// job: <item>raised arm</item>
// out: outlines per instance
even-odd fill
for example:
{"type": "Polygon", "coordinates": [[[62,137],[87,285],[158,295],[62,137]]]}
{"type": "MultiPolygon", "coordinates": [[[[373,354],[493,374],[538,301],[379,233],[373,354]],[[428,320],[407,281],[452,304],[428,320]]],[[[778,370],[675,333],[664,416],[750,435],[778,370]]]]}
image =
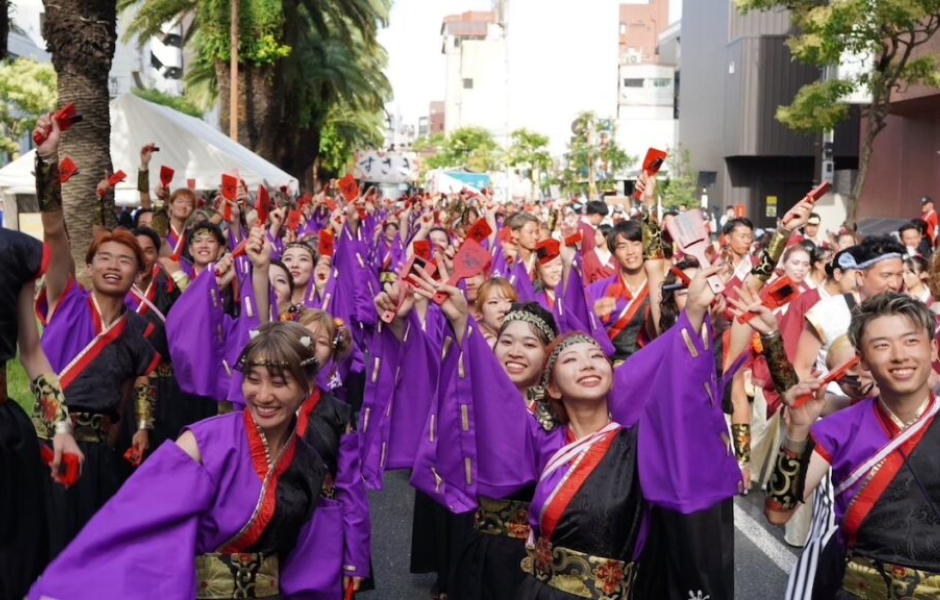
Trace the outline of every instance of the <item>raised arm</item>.
{"type": "Polygon", "coordinates": [[[140,154],[140,164],[138,172],[138,176],[137,187],[140,201],[142,209],[152,209],[152,203],[149,186],[149,167],[153,152],[156,151],[156,147],[152,142],[142,147],[140,154]]]}
{"type": "Polygon", "coordinates": [[[47,139],[37,148],[35,168],[36,190],[44,233],[44,242],[48,248],[50,257],[45,279],[45,292],[48,305],[48,314],[52,315],[55,308],[65,291],[70,280],[74,277],[75,266],[71,256],[70,244],[66,230],[62,204],[61,183],[58,164],[58,151],[61,135],[58,124],[52,115],[43,115],[38,119],[35,131],[47,139]]]}
{"type": "Polygon", "coordinates": [[[262,227],[256,226],[251,229],[246,245],[246,252],[252,264],[252,285],[254,293],[259,323],[263,324],[271,321],[269,269],[272,257],[273,249],[272,245],[267,239],[266,233],[262,227]]]}

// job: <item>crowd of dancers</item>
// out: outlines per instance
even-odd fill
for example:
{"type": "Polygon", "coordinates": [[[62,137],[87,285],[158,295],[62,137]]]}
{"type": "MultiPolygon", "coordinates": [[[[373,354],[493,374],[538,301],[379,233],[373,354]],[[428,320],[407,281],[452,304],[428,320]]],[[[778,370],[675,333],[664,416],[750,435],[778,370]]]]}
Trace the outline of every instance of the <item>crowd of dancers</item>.
{"type": "Polygon", "coordinates": [[[749,220],[729,217],[716,244],[693,213],[657,214],[655,177],[641,176],[634,204],[615,216],[604,201],[497,204],[488,193],[416,194],[392,201],[349,180],[298,200],[287,189],[250,192],[242,182],[207,204],[191,189],[152,188],[149,174],[156,147],[142,148],[134,227],[98,231],[81,264],[76,266],[62,209],[58,124],[44,116],[37,125],[36,187],[45,240],[0,229],[0,597],[40,599],[349,598],[360,591],[391,598],[372,572],[369,491],[381,490],[386,471],[407,470],[416,493],[410,570],[435,573],[434,598],[547,600],[734,599],[733,499],[737,494],[764,493],[767,520],[787,527],[787,542],[805,548],[785,590],[787,598],[936,598],[940,596],[940,430],[935,420],[936,315],[931,311],[934,264],[890,236],[822,238],[811,194],[801,200],[757,243],[749,220]],[[36,400],[31,417],[6,397],[5,365],[18,350],[36,400]]]}

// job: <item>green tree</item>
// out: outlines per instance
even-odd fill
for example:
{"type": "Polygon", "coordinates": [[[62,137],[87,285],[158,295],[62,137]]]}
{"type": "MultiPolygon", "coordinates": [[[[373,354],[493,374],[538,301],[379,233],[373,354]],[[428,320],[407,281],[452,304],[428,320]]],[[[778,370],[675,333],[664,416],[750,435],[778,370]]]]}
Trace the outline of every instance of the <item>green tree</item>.
{"type": "MultiPolygon", "coordinates": [[[[334,108],[377,115],[392,92],[383,70],[388,59],[377,39],[378,28],[388,22],[389,0],[241,0],[239,14],[239,107],[238,116],[239,142],[308,183],[316,170],[322,135],[334,108]]],[[[142,40],[159,33],[162,25],[186,15],[194,16],[192,28],[185,35],[187,46],[196,55],[186,79],[187,97],[203,110],[220,100],[222,129],[228,129],[229,116],[230,2],[226,0],[144,0],[128,31],[128,36],[139,35],[142,40]]],[[[354,136],[343,141],[346,146],[356,146],[358,129],[339,127],[329,135],[354,136]]],[[[118,0],[122,9],[137,5],[137,0],[118,0]]],[[[328,141],[326,148],[337,148],[328,141]]]]}
{"type": "Polygon", "coordinates": [[[512,132],[511,137],[511,144],[506,154],[506,164],[522,174],[528,177],[537,189],[541,189],[541,175],[547,173],[552,167],[552,159],[548,150],[549,142],[549,137],[524,129],[520,129],[512,132]]]}
{"type": "Polygon", "coordinates": [[[461,168],[474,172],[487,172],[500,169],[502,165],[502,152],[491,133],[485,129],[478,127],[465,127],[454,131],[444,139],[438,152],[426,161],[429,168],[461,168]]]}
{"type": "Polygon", "coordinates": [[[11,159],[19,158],[20,141],[26,134],[31,133],[39,116],[55,109],[57,93],[57,80],[55,69],[49,64],[41,64],[27,58],[21,58],[0,64],[0,150],[11,159]]]}
{"type": "Polygon", "coordinates": [[[321,180],[329,176],[337,177],[345,174],[345,169],[354,158],[355,152],[369,148],[380,147],[383,141],[383,123],[381,115],[351,110],[343,106],[335,106],[321,132],[318,168],[323,172],[317,175],[321,180]]]}
{"type": "Polygon", "coordinates": [[[150,102],[171,108],[177,111],[201,120],[204,111],[185,98],[181,97],[171,96],[156,89],[133,88],[132,93],[137,96],[150,102]]]}
{"type": "Polygon", "coordinates": [[[699,206],[700,202],[698,195],[698,172],[692,169],[689,151],[681,146],[669,152],[669,156],[667,160],[668,174],[668,179],[662,183],[659,188],[663,206],[669,209],[688,208],[695,208],[699,206]]]}
{"type": "Polygon", "coordinates": [[[799,92],[791,105],[778,108],[777,119],[792,129],[816,132],[830,130],[850,116],[848,106],[841,100],[848,94],[857,90],[868,91],[872,100],[863,110],[865,133],[860,150],[858,177],[851,195],[847,200],[847,221],[856,222],[857,203],[866,179],[875,139],[887,125],[893,93],[916,83],[940,88],[936,56],[916,54],[915,50],[927,42],[940,28],[940,0],[841,0],[830,2],[815,0],[735,0],[740,11],[789,9],[797,32],[789,38],[788,44],[796,60],[823,67],[836,67],[845,55],[871,56],[873,65],[870,71],[848,78],[832,78],[805,86],[799,92]]]}
{"type": "Polygon", "coordinates": [[[572,126],[573,135],[569,142],[565,168],[561,173],[560,180],[563,189],[570,194],[587,193],[589,198],[597,198],[599,192],[607,192],[616,190],[616,175],[628,166],[636,162],[636,158],[628,156],[617,144],[615,140],[616,128],[614,120],[607,118],[599,118],[590,110],[578,114],[572,126]]]}

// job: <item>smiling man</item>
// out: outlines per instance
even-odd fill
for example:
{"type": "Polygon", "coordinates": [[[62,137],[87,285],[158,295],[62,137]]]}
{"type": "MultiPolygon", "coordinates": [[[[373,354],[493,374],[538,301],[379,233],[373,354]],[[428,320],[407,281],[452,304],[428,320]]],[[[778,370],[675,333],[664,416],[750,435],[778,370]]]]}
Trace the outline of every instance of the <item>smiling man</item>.
{"type": "Polygon", "coordinates": [[[940,404],[927,383],[938,345],[932,336],[936,318],[924,303],[903,294],[885,293],[861,303],[852,318],[849,334],[860,358],[860,367],[869,371],[881,394],[816,422],[826,401],[818,379],[807,379],[787,391],[786,402],[792,406],[794,399],[813,392],[817,396],[798,408],[790,406],[786,440],[781,449],[768,490],[764,511],[771,523],[784,524],[791,517],[799,502],[809,498],[831,468],[836,535],[823,554],[828,557],[840,552],[846,569],[824,568],[817,572],[816,597],[834,597],[840,600],[862,600],[890,598],[935,598],[940,592],[940,425],[936,418],[940,404]]]}
{"type": "MultiPolygon", "coordinates": [[[[145,265],[145,258],[139,242],[132,233],[124,230],[100,231],[86,253],[86,272],[92,288],[86,290],[77,281],[63,214],[57,151],[61,135],[54,119],[43,115],[35,128],[46,141],[36,149],[36,185],[49,259],[45,282],[37,302],[37,312],[45,326],[41,343],[52,367],[59,377],[77,442],[85,458],[82,475],[77,484],[68,489],[53,485],[48,489],[46,507],[50,536],[50,557],[55,557],[118,489],[120,460],[111,443],[111,426],[121,418],[128,395],[136,399],[137,415],[132,444],[142,456],[149,447],[149,432],[153,427],[153,402],[149,376],[158,366],[160,357],[148,341],[155,328],[145,318],[126,307],[125,299],[145,265]]],[[[44,440],[51,440],[51,432],[39,427],[38,436],[44,440]]]]}

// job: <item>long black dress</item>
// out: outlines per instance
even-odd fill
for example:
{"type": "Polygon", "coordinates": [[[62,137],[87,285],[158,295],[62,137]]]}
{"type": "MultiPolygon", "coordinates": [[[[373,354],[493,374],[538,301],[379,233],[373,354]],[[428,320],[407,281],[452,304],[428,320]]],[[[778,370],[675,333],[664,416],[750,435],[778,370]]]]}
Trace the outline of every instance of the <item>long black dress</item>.
{"type": "Polygon", "coordinates": [[[43,246],[38,240],[16,231],[0,228],[0,598],[23,598],[31,583],[43,570],[47,562],[47,530],[43,512],[43,481],[48,478],[48,469],[41,463],[39,443],[32,422],[18,403],[6,397],[6,363],[15,358],[18,333],[17,308],[19,294],[23,285],[41,275],[43,246]]]}

